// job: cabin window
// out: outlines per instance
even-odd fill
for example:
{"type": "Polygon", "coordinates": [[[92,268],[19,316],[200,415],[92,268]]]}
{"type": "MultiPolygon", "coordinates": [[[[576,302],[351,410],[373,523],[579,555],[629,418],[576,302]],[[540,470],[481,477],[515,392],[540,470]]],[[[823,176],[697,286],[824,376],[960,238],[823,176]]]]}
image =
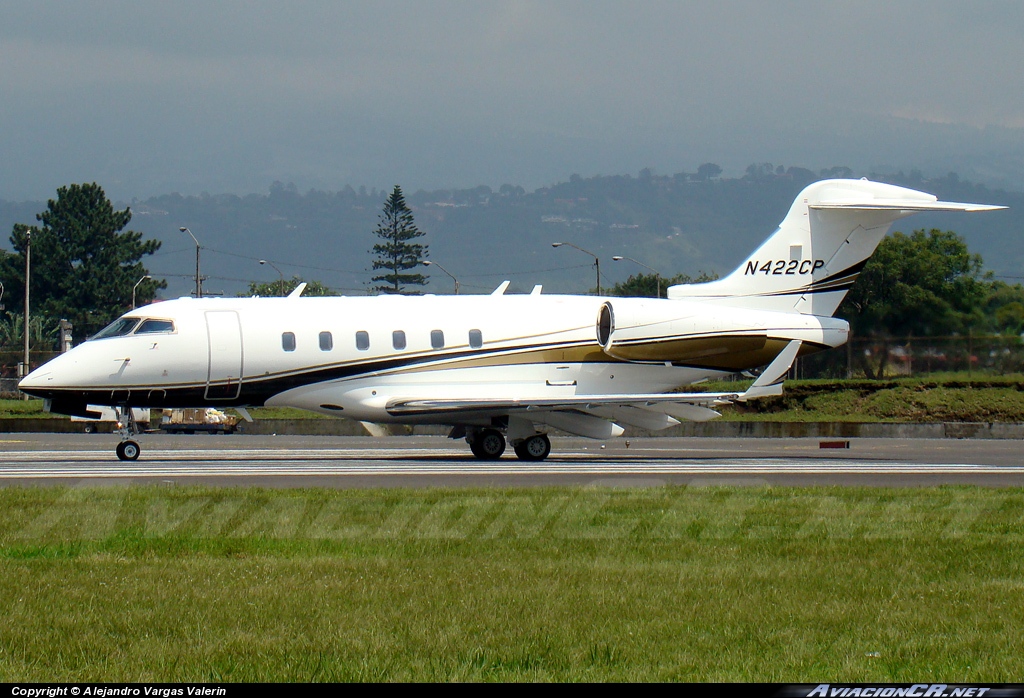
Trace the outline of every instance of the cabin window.
{"type": "Polygon", "coordinates": [[[148,319],[143,321],[139,327],[135,330],[135,334],[160,333],[170,333],[174,332],[174,325],[172,321],[166,320],[148,319]]]}
{"type": "Polygon", "coordinates": [[[136,326],[140,322],[140,318],[119,318],[91,338],[97,339],[123,336],[129,334],[136,326]]]}
{"type": "Polygon", "coordinates": [[[444,335],[442,330],[431,330],[430,337],[431,345],[433,349],[440,349],[444,347],[444,335]]]}
{"type": "Polygon", "coordinates": [[[370,343],[369,336],[367,331],[356,331],[356,348],[361,351],[369,350],[370,343]]]}
{"type": "Polygon", "coordinates": [[[404,331],[400,330],[397,330],[392,333],[393,343],[393,348],[396,350],[402,350],[406,349],[407,345],[406,335],[404,331]]]}
{"type": "Polygon", "coordinates": [[[282,335],[282,347],[284,351],[289,352],[295,351],[296,347],[296,341],[295,334],[291,332],[284,332],[282,335]]]}
{"type": "Polygon", "coordinates": [[[319,332],[319,346],[322,351],[331,351],[333,348],[333,340],[332,333],[328,331],[319,332]]]}
{"type": "Polygon", "coordinates": [[[483,344],[482,336],[482,332],[478,329],[471,329],[469,332],[469,343],[471,348],[481,348],[483,344]]]}

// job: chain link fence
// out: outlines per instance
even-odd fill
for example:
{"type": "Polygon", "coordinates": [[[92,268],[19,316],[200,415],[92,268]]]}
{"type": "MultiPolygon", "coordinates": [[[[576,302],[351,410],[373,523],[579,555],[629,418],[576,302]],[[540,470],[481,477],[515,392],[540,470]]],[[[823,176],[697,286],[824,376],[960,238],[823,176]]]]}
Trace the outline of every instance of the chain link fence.
{"type": "Polygon", "coordinates": [[[991,335],[961,336],[882,338],[854,338],[847,345],[800,359],[792,372],[799,378],[850,378],[887,379],[903,377],[919,377],[935,374],[959,374],[968,379],[1024,374],[1024,339],[1019,336],[991,335]]]}
{"type": "MultiPolygon", "coordinates": [[[[24,354],[20,351],[0,351],[0,398],[17,398],[22,396],[17,387],[20,377],[19,372],[24,354]]],[[[50,351],[31,351],[30,356],[31,369],[34,369],[58,355],[58,352],[50,351]]]]}

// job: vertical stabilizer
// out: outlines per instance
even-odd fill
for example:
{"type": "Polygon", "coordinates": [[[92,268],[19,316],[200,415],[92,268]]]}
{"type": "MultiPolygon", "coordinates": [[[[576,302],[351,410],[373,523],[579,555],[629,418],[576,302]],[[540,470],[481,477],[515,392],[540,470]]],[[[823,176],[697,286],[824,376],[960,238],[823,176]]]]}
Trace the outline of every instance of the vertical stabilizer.
{"type": "Polygon", "coordinates": [[[678,285],[669,288],[668,297],[705,301],[740,307],[831,316],[854,283],[867,260],[896,220],[923,211],[964,211],[993,210],[1005,207],[939,201],[933,195],[897,186],[865,180],[825,180],[810,185],[801,192],[777,230],[733,272],[722,279],[707,283],[678,285]]]}

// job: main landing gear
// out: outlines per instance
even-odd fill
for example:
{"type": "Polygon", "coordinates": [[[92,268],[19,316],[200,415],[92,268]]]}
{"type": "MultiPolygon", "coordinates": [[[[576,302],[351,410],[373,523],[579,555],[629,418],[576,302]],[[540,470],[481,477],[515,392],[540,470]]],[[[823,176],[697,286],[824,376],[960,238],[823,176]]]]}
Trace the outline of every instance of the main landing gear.
{"type": "Polygon", "coordinates": [[[123,461],[133,461],[137,460],[141,452],[139,444],[131,438],[142,432],[135,419],[134,411],[129,407],[116,407],[118,429],[116,431],[122,439],[115,450],[117,457],[123,461]]]}
{"type": "MultiPolygon", "coordinates": [[[[506,448],[506,439],[499,430],[491,428],[469,431],[466,435],[466,439],[474,456],[482,460],[499,460],[506,448]]],[[[551,452],[550,440],[546,434],[534,434],[525,438],[519,439],[513,442],[513,449],[519,460],[536,462],[545,460],[551,452]]]]}

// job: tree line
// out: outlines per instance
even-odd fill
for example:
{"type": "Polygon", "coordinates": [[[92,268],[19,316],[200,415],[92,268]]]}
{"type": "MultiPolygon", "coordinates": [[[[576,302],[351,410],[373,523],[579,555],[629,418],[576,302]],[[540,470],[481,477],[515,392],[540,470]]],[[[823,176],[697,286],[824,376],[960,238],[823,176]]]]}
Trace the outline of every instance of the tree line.
{"type": "MultiPolygon", "coordinates": [[[[161,248],[160,240],[143,240],[140,232],[125,229],[133,218],[130,208],[117,211],[97,183],[62,186],[48,203],[45,211],[36,215],[37,225],[15,224],[9,240],[13,251],[0,250],[0,301],[5,307],[0,313],[0,350],[14,351],[24,339],[24,300],[27,274],[29,291],[29,349],[49,351],[56,347],[60,320],[70,321],[77,337],[90,337],[126,311],[153,302],[167,281],[153,277],[142,260],[161,248]]],[[[416,226],[400,188],[396,186],[386,202],[375,234],[381,241],[373,247],[376,293],[402,293],[425,284],[428,277],[413,270],[423,263],[428,247],[414,241],[424,235],[416,226]]],[[[250,285],[250,295],[287,295],[303,280],[295,276],[285,282],[250,285]]],[[[308,282],[305,295],[330,295],[332,291],[318,281],[308,282]]]]}

